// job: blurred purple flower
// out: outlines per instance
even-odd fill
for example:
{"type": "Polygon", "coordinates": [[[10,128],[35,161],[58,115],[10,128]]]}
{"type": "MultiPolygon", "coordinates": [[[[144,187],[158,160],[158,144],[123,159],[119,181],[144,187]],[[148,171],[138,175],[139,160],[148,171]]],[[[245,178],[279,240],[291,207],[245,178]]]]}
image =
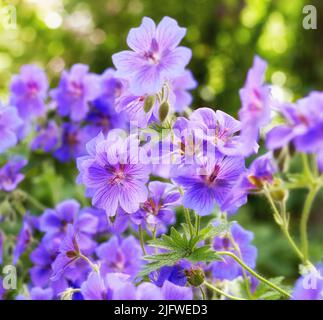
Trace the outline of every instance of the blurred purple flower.
{"type": "Polygon", "coordinates": [[[185,271],[185,266],[187,265],[180,263],[179,263],[173,266],[167,266],[160,268],[160,269],[149,274],[149,278],[152,283],[159,287],[162,287],[166,280],[167,281],[176,284],[174,285],[183,286],[187,283],[187,278],[184,271],[185,271]]]}
{"type": "Polygon", "coordinates": [[[82,284],[81,291],[85,300],[192,300],[193,296],[192,289],[188,287],[184,287],[178,286],[166,280],[161,288],[160,288],[151,283],[144,282],[137,287],[129,281],[129,276],[118,273],[109,273],[103,278],[97,273],[91,273],[89,276],[87,281],[82,284]]]}
{"type": "Polygon", "coordinates": [[[178,45],[186,33],[186,28],[180,28],[174,19],[167,17],[163,18],[157,27],[152,19],[144,17],[140,27],[131,29],[128,35],[127,44],[134,51],[123,51],[112,56],[113,62],[117,70],[117,75],[123,78],[130,80],[131,90],[134,94],[140,95],[147,94],[155,94],[161,89],[165,81],[180,75],[191,58],[191,50],[184,47],[178,47],[178,45]]]}
{"type": "MultiPolygon", "coordinates": [[[[240,257],[243,262],[251,268],[255,268],[256,264],[257,251],[256,247],[250,244],[254,237],[252,232],[244,230],[239,224],[235,222],[231,227],[230,231],[231,237],[227,234],[221,235],[214,238],[213,246],[216,251],[228,251],[233,253],[237,256],[240,257]]],[[[210,264],[210,268],[214,277],[215,278],[221,280],[232,280],[238,277],[243,275],[242,268],[233,258],[225,256],[223,261],[216,261],[210,264]]]]}
{"type": "Polygon", "coordinates": [[[68,162],[77,158],[78,157],[86,154],[86,149],[85,147],[87,142],[93,137],[91,130],[88,130],[88,128],[81,128],[79,125],[70,123],[64,123],[62,126],[61,136],[58,149],[54,153],[55,158],[62,162],[68,162]]]}
{"type": "Polygon", "coordinates": [[[267,66],[266,62],[257,56],[254,59],[252,68],[248,71],[247,78],[244,86],[240,91],[240,97],[242,105],[239,113],[239,117],[241,122],[241,139],[240,146],[242,154],[247,156],[254,152],[255,143],[258,141],[260,129],[269,123],[270,119],[270,111],[271,101],[270,88],[266,85],[264,85],[264,77],[267,66]]]}
{"type": "Polygon", "coordinates": [[[19,171],[27,164],[27,160],[17,157],[10,160],[1,168],[0,169],[0,190],[4,190],[5,191],[10,192],[16,189],[17,185],[23,180],[25,176],[19,171]]]}
{"type": "Polygon", "coordinates": [[[16,298],[16,300],[52,300],[54,296],[54,292],[53,292],[52,288],[44,288],[46,289],[39,287],[34,287],[30,290],[29,295],[28,297],[27,297],[23,295],[18,295],[16,298]]]}
{"type": "Polygon", "coordinates": [[[275,166],[272,154],[270,152],[255,159],[250,166],[240,177],[236,185],[227,196],[221,208],[224,211],[228,213],[233,213],[237,211],[237,209],[246,203],[248,194],[253,191],[262,191],[263,187],[266,183],[269,184],[273,183],[274,175],[277,170],[276,166],[275,166]]]}
{"type": "Polygon", "coordinates": [[[43,116],[46,112],[46,108],[44,102],[47,97],[48,86],[48,81],[46,75],[42,69],[37,66],[33,65],[23,65],[20,70],[20,74],[13,76],[12,81],[10,87],[11,94],[10,99],[10,104],[16,107],[18,111],[19,115],[22,119],[30,119],[34,117],[39,117],[43,116]]]}
{"type": "Polygon", "coordinates": [[[17,111],[14,107],[3,107],[0,102],[0,153],[6,151],[7,149],[16,145],[18,140],[18,130],[23,122],[19,117],[17,111]]]}
{"type": "Polygon", "coordinates": [[[31,216],[27,212],[23,220],[22,227],[18,235],[13,253],[13,264],[15,265],[18,261],[21,255],[26,251],[32,240],[33,228],[31,216]]]}
{"type": "Polygon", "coordinates": [[[65,270],[74,263],[81,257],[81,254],[78,242],[79,242],[78,235],[75,231],[73,225],[68,225],[66,235],[59,247],[58,254],[54,261],[52,265],[53,272],[51,278],[52,281],[58,280],[64,273],[65,270]]]}
{"type": "Polygon", "coordinates": [[[142,253],[140,245],[138,240],[132,236],[122,239],[121,237],[113,236],[110,240],[99,245],[96,250],[96,254],[101,262],[101,269],[102,275],[115,272],[120,273],[128,274],[133,277],[137,274],[142,264],[142,253]]]}
{"type": "Polygon", "coordinates": [[[99,76],[91,73],[89,73],[89,66],[82,64],[76,64],[71,67],[70,72],[63,71],[61,79],[58,88],[51,91],[52,98],[57,102],[58,112],[60,116],[70,116],[71,120],[76,121],[80,121],[85,118],[89,108],[89,103],[96,99],[100,93],[100,89],[99,76]]]}
{"type": "Polygon", "coordinates": [[[101,134],[87,144],[87,150],[89,155],[77,160],[80,173],[78,181],[83,183],[87,189],[87,195],[92,196],[92,202],[93,206],[105,210],[108,216],[114,216],[120,207],[127,213],[135,213],[139,208],[140,203],[146,201],[148,193],[145,184],[149,177],[149,168],[145,165],[139,164],[135,154],[138,149],[138,142],[128,138],[124,141],[121,139],[114,140],[109,136],[106,140],[101,134]]]}
{"type": "Polygon", "coordinates": [[[73,224],[76,233],[77,231],[81,250],[87,254],[92,252],[96,246],[96,242],[92,238],[95,233],[96,235],[98,224],[98,218],[91,214],[86,212],[80,212],[80,204],[72,199],[70,200],[66,200],[58,204],[55,209],[46,209],[40,219],[40,230],[46,233],[44,237],[44,241],[50,241],[54,238],[62,240],[66,235],[67,229],[69,224],[73,224]]]}
{"type": "Polygon", "coordinates": [[[276,126],[266,135],[266,144],[267,148],[272,149],[280,148],[292,141],[297,151],[307,153],[316,153],[318,156],[318,163],[321,170],[323,170],[323,162],[319,160],[323,159],[323,147],[322,143],[323,135],[323,92],[316,92],[312,92],[306,97],[299,100],[294,104],[284,104],[279,106],[279,111],[283,117],[286,123],[276,126]]]}
{"type": "Polygon", "coordinates": [[[174,107],[175,111],[181,113],[183,112],[191,105],[192,101],[192,97],[190,93],[187,91],[190,90],[194,89],[197,87],[197,83],[193,76],[193,75],[190,70],[185,70],[182,74],[176,77],[171,80],[171,87],[172,91],[175,96],[174,107]]]}
{"type": "Polygon", "coordinates": [[[31,144],[31,149],[34,150],[40,149],[44,151],[45,152],[51,152],[57,145],[58,144],[59,132],[57,125],[55,121],[50,121],[45,125],[47,126],[38,126],[36,130],[37,134],[37,135],[33,140],[31,144]]]}

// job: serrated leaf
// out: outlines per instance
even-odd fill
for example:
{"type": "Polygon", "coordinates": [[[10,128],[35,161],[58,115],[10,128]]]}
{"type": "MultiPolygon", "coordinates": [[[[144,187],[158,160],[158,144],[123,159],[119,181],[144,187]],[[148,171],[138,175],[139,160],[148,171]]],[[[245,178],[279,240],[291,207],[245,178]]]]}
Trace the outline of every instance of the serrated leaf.
{"type": "Polygon", "coordinates": [[[234,222],[224,222],[220,224],[215,226],[211,223],[205,228],[200,232],[200,240],[204,240],[208,238],[212,238],[226,231],[229,231],[233,223],[234,222]]]}
{"type": "Polygon", "coordinates": [[[210,246],[203,246],[194,250],[194,251],[186,258],[192,262],[202,262],[200,261],[206,262],[210,262],[216,260],[220,260],[221,258],[215,251],[210,248],[210,246]]]}
{"type": "Polygon", "coordinates": [[[184,237],[173,227],[171,227],[170,232],[170,236],[175,244],[180,248],[185,248],[189,245],[188,244],[184,237]]]}

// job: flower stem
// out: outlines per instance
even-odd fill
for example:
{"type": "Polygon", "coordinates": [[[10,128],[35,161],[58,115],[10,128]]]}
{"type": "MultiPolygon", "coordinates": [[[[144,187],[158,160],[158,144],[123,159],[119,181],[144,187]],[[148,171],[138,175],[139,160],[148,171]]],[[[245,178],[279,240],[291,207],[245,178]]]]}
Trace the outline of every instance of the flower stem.
{"type": "Polygon", "coordinates": [[[205,281],[204,283],[206,287],[214,291],[219,294],[228,298],[228,299],[235,300],[247,300],[239,297],[233,296],[217,288],[211,284],[205,281]]]}
{"type": "Polygon", "coordinates": [[[81,253],[79,253],[79,257],[87,262],[95,272],[99,273],[99,267],[95,264],[87,257],[81,253]]]}
{"type": "Polygon", "coordinates": [[[199,234],[200,229],[201,217],[197,214],[195,214],[195,220],[196,236],[200,235],[199,234]]]}
{"type": "Polygon", "coordinates": [[[139,225],[138,230],[139,235],[140,243],[142,250],[143,254],[146,255],[146,253],[144,241],[144,237],[142,227],[143,226],[139,225]]]}
{"type": "Polygon", "coordinates": [[[277,286],[273,283],[263,277],[257,273],[247,265],[233,253],[228,251],[217,251],[216,253],[220,255],[225,255],[229,256],[235,260],[238,263],[251,274],[255,277],[262,282],[266,284],[275,290],[279,292],[283,295],[289,298],[291,297],[289,293],[277,286]]]}
{"type": "Polygon", "coordinates": [[[291,236],[289,232],[288,226],[285,217],[282,217],[273,200],[268,190],[265,190],[265,195],[274,212],[274,218],[277,224],[278,224],[291,247],[302,262],[305,262],[304,257],[301,251],[291,236]]]}
{"type": "Polygon", "coordinates": [[[305,261],[308,261],[308,240],[307,227],[312,205],[318,191],[318,187],[314,186],[312,187],[311,187],[305,201],[301,217],[300,226],[301,245],[302,251],[303,256],[305,261]]]}
{"type": "Polygon", "coordinates": [[[202,296],[202,300],[206,300],[206,296],[203,288],[202,287],[201,285],[199,288],[202,296]]]}
{"type": "Polygon", "coordinates": [[[188,209],[186,208],[184,208],[184,212],[186,220],[187,223],[189,227],[190,235],[192,237],[194,233],[193,227],[190,217],[190,213],[188,209]]]}

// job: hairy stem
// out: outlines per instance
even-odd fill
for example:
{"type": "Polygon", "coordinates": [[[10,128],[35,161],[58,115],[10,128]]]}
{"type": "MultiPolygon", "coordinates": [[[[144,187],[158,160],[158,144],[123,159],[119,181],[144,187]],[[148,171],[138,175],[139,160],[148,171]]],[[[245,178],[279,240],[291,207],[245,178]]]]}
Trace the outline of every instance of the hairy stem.
{"type": "Polygon", "coordinates": [[[301,217],[300,226],[301,245],[302,251],[303,256],[305,261],[308,261],[308,256],[309,258],[308,251],[308,240],[307,227],[312,205],[316,196],[318,189],[315,185],[314,187],[311,187],[305,201],[301,217]]]}
{"type": "Polygon", "coordinates": [[[143,254],[146,255],[145,245],[144,243],[144,239],[142,227],[143,226],[139,225],[138,230],[139,235],[140,243],[142,250],[143,254]]]}
{"type": "Polygon", "coordinates": [[[247,300],[239,297],[233,296],[217,288],[211,284],[205,281],[204,284],[206,287],[227,298],[233,300],[247,300]]]}
{"type": "Polygon", "coordinates": [[[189,227],[190,235],[192,237],[194,233],[193,227],[190,217],[190,213],[188,209],[186,208],[184,208],[184,212],[186,220],[187,223],[189,227]]]}
{"type": "Polygon", "coordinates": [[[277,286],[273,283],[263,277],[257,273],[247,265],[239,258],[234,254],[232,252],[226,251],[217,251],[217,254],[226,256],[230,256],[232,258],[238,263],[251,274],[255,277],[262,282],[266,284],[272,288],[286,297],[290,298],[291,297],[290,294],[283,289],[277,286]]]}

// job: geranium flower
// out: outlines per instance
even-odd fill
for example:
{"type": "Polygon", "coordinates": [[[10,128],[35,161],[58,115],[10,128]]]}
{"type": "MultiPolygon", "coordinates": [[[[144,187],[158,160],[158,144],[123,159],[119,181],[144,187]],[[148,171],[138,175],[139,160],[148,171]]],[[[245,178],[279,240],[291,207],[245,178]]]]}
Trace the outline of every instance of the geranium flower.
{"type": "Polygon", "coordinates": [[[160,91],[165,81],[175,77],[181,74],[191,58],[191,52],[188,48],[182,47],[177,47],[186,32],[186,28],[180,28],[174,19],[167,17],[163,18],[157,27],[152,19],[144,17],[140,27],[131,29],[128,35],[127,44],[134,51],[123,51],[112,56],[113,62],[117,70],[117,73],[121,78],[130,79],[131,89],[135,95],[154,94],[160,91]]]}
{"type": "Polygon", "coordinates": [[[46,75],[42,69],[37,66],[33,65],[23,65],[20,70],[20,74],[13,76],[10,87],[11,94],[10,99],[10,104],[16,107],[18,111],[19,115],[22,119],[30,119],[34,117],[40,117],[45,115],[46,109],[45,104],[45,100],[47,97],[48,86],[48,81],[46,75]]]}
{"type": "Polygon", "coordinates": [[[63,71],[61,79],[58,88],[51,91],[51,97],[57,102],[58,112],[60,116],[70,116],[71,120],[76,121],[80,121],[84,119],[89,109],[89,103],[97,98],[100,93],[100,89],[99,76],[91,73],[89,73],[89,66],[82,64],[75,64],[70,70],[69,72],[63,71]]]}

